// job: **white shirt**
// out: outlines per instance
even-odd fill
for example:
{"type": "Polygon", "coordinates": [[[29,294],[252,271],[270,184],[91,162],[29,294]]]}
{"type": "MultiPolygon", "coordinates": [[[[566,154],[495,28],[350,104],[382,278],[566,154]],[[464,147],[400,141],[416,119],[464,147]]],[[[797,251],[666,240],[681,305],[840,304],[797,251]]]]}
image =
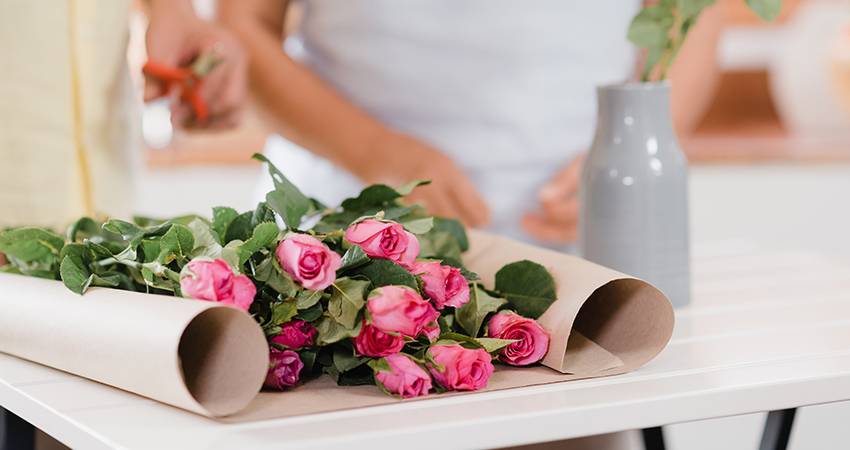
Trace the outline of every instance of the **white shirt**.
{"type": "MultiPolygon", "coordinates": [[[[299,32],[285,48],[350,101],[394,129],[421,139],[448,154],[464,169],[487,200],[493,215],[493,230],[528,240],[518,225],[523,213],[537,209],[537,190],[576,155],[588,149],[594,131],[596,106],[594,86],[627,80],[635,66],[635,51],[625,38],[629,21],[641,4],[637,1],[609,0],[580,1],[564,0],[310,0],[305,3],[304,17],[299,32]]],[[[265,153],[306,193],[332,205],[362,188],[361,183],[341,169],[277,137],[270,140],[265,153]]],[[[264,193],[271,185],[266,181],[261,189],[264,193]]]]}

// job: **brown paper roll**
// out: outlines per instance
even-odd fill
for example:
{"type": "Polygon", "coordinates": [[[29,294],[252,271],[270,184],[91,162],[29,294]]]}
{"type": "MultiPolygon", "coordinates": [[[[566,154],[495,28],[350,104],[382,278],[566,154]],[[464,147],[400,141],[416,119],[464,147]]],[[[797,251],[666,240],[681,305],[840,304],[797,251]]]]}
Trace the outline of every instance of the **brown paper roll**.
{"type": "Polygon", "coordinates": [[[100,288],[92,289],[82,297],[72,293],[59,282],[0,273],[0,351],[59,369],[207,416],[220,417],[242,410],[256,395],[263,383],[268,366],[268,352],[265,337],[256,322],[243,311],[216,303],[100,288]]]}
{"type": "Polygon", "coordinates": [[[557,284],[557,300],[538,320],[551,333],[550,350],[542,362],[546,366],[564,373],[582,376],[597,376],[631,371],[652,359],[665,347],[672,334],[674,319],[672,306],[662,292],[646,282],[574,256],[526,244],[483,232],[471,231],[470,236],[471,249],[464,255],[464,261],[470,270],[477,272],[486,286],[493,286],[496,272],[505,264],[525,259],[540,263],[549,270],[557,284]]]}

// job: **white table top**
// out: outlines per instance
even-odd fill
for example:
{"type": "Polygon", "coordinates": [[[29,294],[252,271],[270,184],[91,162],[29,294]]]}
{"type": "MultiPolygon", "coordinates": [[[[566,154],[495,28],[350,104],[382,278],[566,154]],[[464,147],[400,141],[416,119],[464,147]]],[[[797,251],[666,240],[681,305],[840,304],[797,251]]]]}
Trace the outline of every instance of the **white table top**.
{"type": "Polygon", "coordinates": [[[636,372],[620,376],[445,398],[439,398],[357,410],[243,424],[223,424],[72,375],[0,354],[0,404],[72,447],[92,449],[103,448],[302,448],[469,448],[495,447],[548,441],[614,431],[850,399],[850,261],[803,252],[766,252],[748,241],[725,241],[696,246],[694,268],[694,305],[680,312],[671,345],[656,359],[636,372]]]}
{"type": "MultiPolygon", "coordinates": [[[[672,343],[658,358],[636,372],[615,377],[444,398],[337,413],[236,425],[222,424],[108,387],[0,353],[0,406],[8,408],[73,448],[210,448],[384,448],[402,445],[405,450],[420,448],[484,448],[548,441],[598,433],[850,399],[850,260],[839,261],[823,255],[850,254],[850,213],[841,194],[850,191],[850,166],[713,166],[692,168],[692,228],[694,240],[694,306],[680,312],[672,343]],[[804,253],[788,249],[813,249],[804,253]]],[[[192,192],[201,209],[205,192],[209,205],[221,203],[220,194],[203,186],[192,192]]],[[[255,182],[254,173],[246,175],[241,189],[249,192],[255,182]]],[[[188,187],[213,177],[206,174],[185,180],[188,187]]],[[[162,209],[162,196],[154,193],[150,204],[162,209]]]]}

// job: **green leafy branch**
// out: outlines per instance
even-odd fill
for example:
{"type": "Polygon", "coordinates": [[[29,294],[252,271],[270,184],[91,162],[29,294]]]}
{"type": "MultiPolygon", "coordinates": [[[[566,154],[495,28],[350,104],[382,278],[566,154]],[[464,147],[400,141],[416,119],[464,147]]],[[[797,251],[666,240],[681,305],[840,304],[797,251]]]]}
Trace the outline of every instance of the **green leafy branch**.
{"type": "MultiPolygon", "coordinates": [[[[656,4],[645,7],[634,17],[629,27],[627,36],[630,41],[647,52],[640,80],[644,82],[652,81],[654,76],[656,81],[666,79],[668,70],[676,58],[687,37],[704,9],[714,4],[717,0],[661,0],[656,4]]],[[[780,14],[782,0],[745,0],[750,9],[765,21],[772,21],[780,14]]]]}

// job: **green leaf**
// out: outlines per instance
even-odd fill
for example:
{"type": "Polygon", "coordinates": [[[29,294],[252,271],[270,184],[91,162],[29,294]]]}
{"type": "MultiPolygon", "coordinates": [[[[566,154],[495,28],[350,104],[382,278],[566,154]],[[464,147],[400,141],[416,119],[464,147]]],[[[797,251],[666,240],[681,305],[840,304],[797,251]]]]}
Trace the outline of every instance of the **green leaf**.
{"type": "Polygon", "coordinates": [[[375,384],[374,371],[365,364],[361,365],[348,371],[332,375],[339,386],[350,386],[373,385],[375,384]]]}
{"type": "Polygon", "coordinates": [[[297,313],[296,305],[294,301],[285,301],[283,302],[279,302],[272,304],[271,309],[272,314],[271,315],[270,324],[274,326],[278,326],[291,320],[297,313]]]}
{"type": "Polygon", "coordinates": [[[753,12],[759,16],[763,20],[768,21],[772,21],[777,18],[781,10],[782,0],[746,0],[747,4],[753,12]]]}
{"type": "Polygon", "coordinates": [[[434,217],[425,217],[427,218],[422,218],[410,220],[411,221],[402,222],[403,227],[408,231],[414,234],[424,234],[430,231],[434,226],[434,217]]]}
{"type": "Polygon", "coordinates": [[[254,153],[253,158],[266,163],[268,167],[268,171],[273,180],[275,186],[275,190],[268,193],[266,199],[269,207],[279,214],[288,228],[293,229],[297,229],[300,225],[302,218],[311,209],[312,205],[311,201],[278,170],[264,155],[254,153]]]}
{"type": "Polygon", "coordinates": [[[659,47],[666,47],[670,39],[669,33],[675,21],[672,10],[663,5],[644,7],[633,19],[628,29],[627,36],[629,40],[640,47],[648,48],[659,47]]]}
{"type": "Polygon", "coordinates": [[[36,228],[18,228],[0,232],[0,253],[4,253],[9,256],[16,259],[27,262],[42,261],[49,257],[57,257],[65,243],[64,238],[56,233],[44,229],[36,228]]]}
{"type": "Polygon", "coordinates": [[[376,359],[372,359],[367,363],[369,367],[373,369],[374,372],[392,372],[392,368],[386,360],[385,358],[380,358],[376,359]]]}
{"type": "Polygon", "coordinates": [[[121,235],[124,240],[130,241],[144,234],[144,230],[135,224],[121,220],[115,219],[111,219],[103,224],[102,228],[107,231],[121,235]]]}
{"type": "Polygon", "coordinates": [[[334,347],[332,359],[334,367],[336,368],[339,373],[343,373],[360,366],[369,361],[369,358],[356,356],[352,348],[347,346],[339,345],[334,347]]]}
{"type": "Polygon", "coordinates": [[[476,338],[487,315],[498,310],[507,300],[490,296],[487,292],[480,288],[477,284],[473,284],[473,288],[470,293],[470,300],[460,308],[456,309],[455,316],[457,323],[471,336],[476,338]]]}
{"type": "Polygon", "coordinates": [[[361,276],[370,280],[374,288],[391,285],[397,285],[406,286],[418,291],[418,284],[415,277],[402,267],[392,261],[385,259],[373,259],[368,263],[354,269],[350,272],[350,276],[361,276]]]}
{"type": "Polygon", "coordinates": [[[274,255],[270,255],[254,268],[254,280],[258,281],[265,284],[285,297],[294,297],[298,292],[298,286],[287,273],[281,270],[274,255]]]}
{"type": "Polygon", "coordinates": [[[222,252],[222,247],[217,238],[214,234],[211,226],[201,219],[196,219],[191,222],[187,226],[191,232],[194,240],[194,247],[191,253],[191,257],[203,257],[213,259],[218,258],[222,252]]]}
{"type": "Polygon", "coordinates": [[[126,290],[136,290],[130,277],[126,274],[114,271],[110,271],[99,274],[92,274],[92,279],[91,286],[107,287],[114,288],[120,288],[126,290]]]}
{"type": "Polygon", "coordinates": [[[142,258],[142,262],[147,263],[155,261],[159,255],[161,250],[160,244],[160,240],[142,239],[139,247],[142,258]]]}
{"type": "Polygon", "coordinates": [[[192,232],[187,226],[179,224],[173,224],[160,240],[160,253],[157,259],[161,263],[166,264],[176,259],[181,260],[190,257],[194,246],[194,238],[192,232]]]}
{"type": "Polygon", "coordinates": [[[506,298],[515,311],[523,316],[534,319],[540,317],[556,299],[557,295],[555,282],[548,270],[540,264],[525,260],[504,265],[495,275],[495,289],[506,298]]]}
{"type": "Polygon", "coordinates": [[[334,281],[332,293],[328,303],[328,313],[338,322],[346,328],[353,329],[358,322],[359,314],[366,302],[365,297],[366,290],[369,286],[371,282],[364,280],[357,280],[349,278],[341,278],[334,281]]]}
{"type": "Polygon", "coordinates": [[[212,228],[213,230],[219,238],[219,242],[222,246],[228,242],[225,241],[227,234],[227,230],[230,225],[240,214],[235,209],[228,207],[213,207],[213,217],[212,228]]]}
{"type": "Polygon", "coordinates": [[[433,228],[425,234],[419,236],[420,248],[420,256],[438,259],[449,258],[460,260],[462,253],[469,249],[469,241],[463,225],[458,220],[435,217],[433,228]]]}
{"type": "Polygon", "coordinates": [[[435,230],[449,233],[456,241],[461,251],[464,252],[469,249],[469,242],[464,225],[459,220],[446,218],[434,217],[434,228],[435,230]]]}
{"type": "Polygon", "coordinates": [[[382,184],[375,184],[367,187],[361,191],[357,197],[345,199],[340,206],[346,210],[359,212],[375,208],[380,208],[403,196],[397,190],[389,186],[382,184]]]}
{"type": "Polygon", "coordinates": [[[73,243],[69,243],[64,246],[59,254],[60,261],[66,257],[70,257],[75,259],[81,265],[86,264],[91,259],[87,256],[89,255],[89,250],[86,244],[73,243]]]}
{"type": "Polygon", "coordinates": [[[257,228],[255,227],[264,222],[275,222],[275,215],[274,211],[270,208],[266,202],[259,202],[256,208],[252,214],[251,223],[252,227],[257,228]]]}
{"type": "MultiPolygon", "coordinates": [[[[101,228],[101,224],[89,217],[82,217],[73,223],[67,230],[66,237],[69,242],[81,242],[85,239],[87,239],[104,234],[104,230],[101,228]]],[[[113,233],[108,233],[112,239],[120,239],[120,236],[116,235],[113,233]]]]}
{"type": "Polygon", "coordinates": [[[318,351],[314,348],[306,348],[298,351],[301,360],[304,366],[302,370],[302,374],[309,374],[313,372],[314,367],[317,357],[318,351]]]}
{"type": "MultiPolygon", "coordinates": [[[[127,247],[121,248],[118,252],[114,252],[113,249],[108,248],[91,240],[86,239],[83,244],[88,253],[91,255],[91,259],[104,259],[119,255],[127,251],[127,247]]],[[[68,246],[66,243],[66,247],[68,246]]]]}
{"type": "Polygon", "coordinates": [[[243,265],[247,260],[257,252],[273,243],[276,239],[280,231],[275,222],[264,222],[257,225],[253,232],[252,236],[238,247],[239,259],[239,266],[243,265]]]}
{"type": "Polygon", "coordinates": [[[475,340],[489,353],[492,353],[497,351],[517,341],[518,340],[491,338],[482,337],[475,340]]]}
{"type": "Polygon", "coordinates": [[[118,234],[126,241],[128,241],[131,247],[135,247],[145,238],[150,238],[158,236],[162,236],[170,230],[174,222],[168,221],[145,228],[142,228],[135,224],[129,222],[113,219],[103,224],[102,228],[108,232],[118,234]]]}
{"type": "Polygon", "coordinates": [[[297,294],[296,300],[298,309],[307,309],[312,307],[318,303],[321,300],[323,293],[322,291],[316,291],[312,290],[304,289],[297,294]]]}
{"type": "Polygon", "coordinates": [[[360,266],[369,262],[370,258],[365,253],[359,245],[352,245],[344,254],[341,260],[341,265],[339,272],[360,266]]]}
{"type": "Polygon", "coordinates": [[[220,258],[227,262],[231,267],[240,269],[241,271],[242,268],[239,261],[239,247],[244,243],[240,240],[234,240],[229,242],[226,246],[222,248],[220,258]]]}
{"type": "Polygon", "coordinates": [[[430,180],[419,179],[421,180],[415,180],[401,186],[395,189],[400,196],[406,196],[412,193],[415,188],[426,185],[431,184],[430,180]]]}
{"type": "Polygon", "coordinates": [[[92,275],[79,258],[70,255],[64,257],[60,265],[60,276],[65,286],[72,291],[81,295],[88,289],[92,281],[92,275]]]}
{"type": "Polygon", "coordinates": [[[253,213],[249,211],[241,214],[232,220],[227,228],[224,241],[227,244],[236,240],[244,241],[250,238],[253,231],[253,228],[251,224],[253,213]]]}
{"type": "Polygon", "coordinates": [[[141,274],[147,286],[168,291],[174,292],[179,288],[179,283],[173,281],[166,278],[158,277],[150,268],[143,267],[141,270],[141,274]]]}
{"type": "Polygon", "coordinates": [[[353,329],[349,329],[340,324],[334,319],[328,316],[323,316],[316,325],[318,333],[317,338],[317,343],[319,346],[323,346],[338,342],[344,339],[355,337],[359,334],[363,322],[358,322],[353,329]]]}
{"type": "Polygon", "coordinates": [[[324,311],[321,303],[316,303],[310,307],[299,311],[296,317],[307,322],[311,322],[321,317],[324,311]]]}
{"type": "Polygon", "coordinates": [[[289,275],[282,271],[279,266],[274,255],[271,255],[258,264],[254,271],[254,279],[265,284],[285,297],[294,297],[298,292],[298,287],[289,275]]]}

